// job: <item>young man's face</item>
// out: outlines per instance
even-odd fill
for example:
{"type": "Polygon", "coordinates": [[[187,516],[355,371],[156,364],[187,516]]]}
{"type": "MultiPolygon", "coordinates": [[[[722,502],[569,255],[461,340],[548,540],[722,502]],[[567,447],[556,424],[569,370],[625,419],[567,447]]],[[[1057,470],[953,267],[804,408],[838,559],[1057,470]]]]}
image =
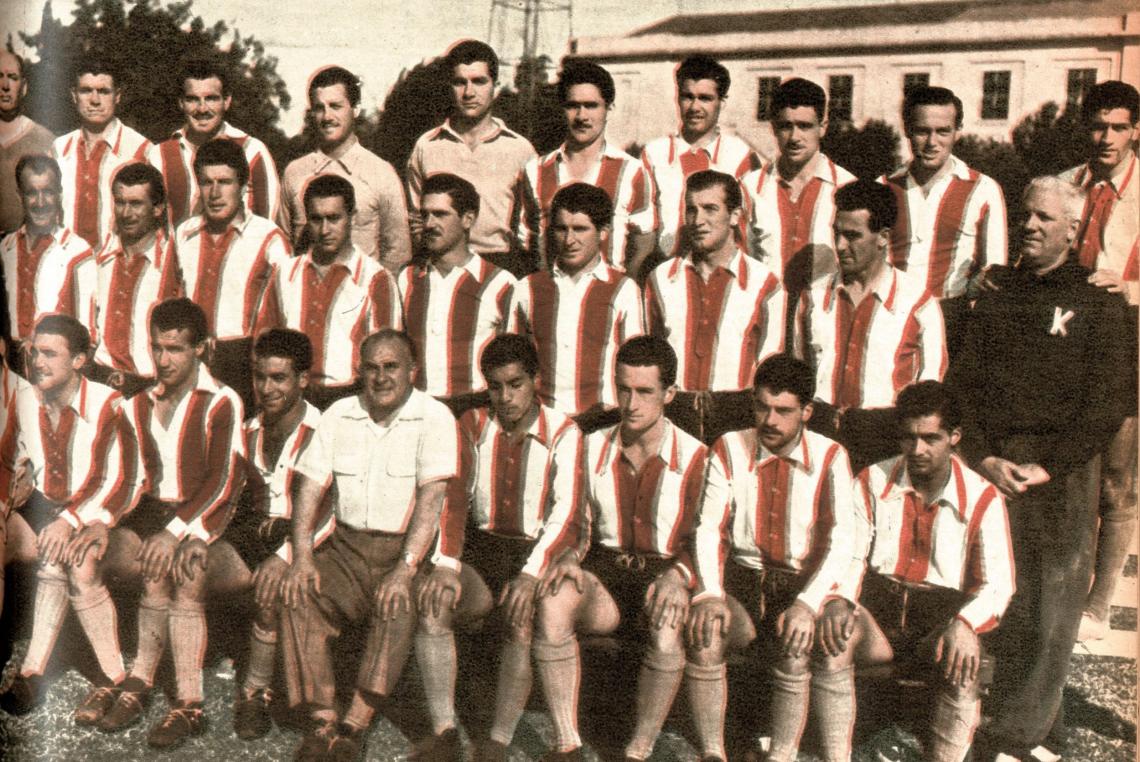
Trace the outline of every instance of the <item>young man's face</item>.
{"type": "Polygon", "coordinates": [[[554,214],[550,228],[558,266],[564,272],[574,275],[596,264],[609,233],[609,227],[598,229],[588,215],[583,212],[572,212],[564,208],[559,208],[554,214]]]}
{"type": "Polygon", "coordinates": [[[889,241],[889,228],[884,228],[876,233],[869,228],[870,211],[865,209],[837,212],[834,229],[837,256],[841,272],[845,280],[860,279],[868,272],[872,272],[878,260],[883,259],[885,255],[885,249],[889,241]]]}
{"type": "Polygon", "coordinates": [[[81,354],[72,354],[65,337],[58,334],[37,332],[33,337],[31,356],[32,382],[42,393],[49,394],[74,380],[85,363],[86,357],[81,354]]]}
{"type": "Polygon", "coordinates": [[[796,395],[789,391],[775,392],[766,387],[761,387],[753,391],[755,426],[759,440],[769,452],[780,453],[798,438],[812,411],[812,403],[802,404],[796,395]]]}
{"type": "Polygon", "coordinates": [[[115,181],[112,186],[112,194],[114,206],[115,227],[122,243],[128,245],[144,239],[161,226],[165,211],[165,205],[152,203],[149,184],[127,185],[115,181]]]}
{"type": "Polygon", "coordinates": [[[61,206],[59,179],[51,170],[39,174],[25,168],[22,179],[21,192],[25,216],[25,223],[29,229],[38,234],[50,232],[60,220],[61,206]]]}
{"type": "Polygon", "coordinates": [[[678,104],[684,131],[694,136],[703,136],[712,130],[717,126],[723,101],[719,94],[716,82],[710,79],[684,79],[678,89],[678,104]]]}
{"type": "Polygon", "coordinates": [[[204,355],[206,345],[205,341],[195,344],[191,339],[190,329],[175,329],[160,331],[152,325],[150,330],[152,359],[156,368],[157,379],[167,389],[176,389],[181,387],[193,378],[204,355]]]}
{"type": "Polygon", "coordinates": [[[101,130],[113,119],[120,99],[120,94],[111,75],[103,74],[84,73],[80,75],[71,91],[71,96],[84,126],[92,130],[101,130]]]}
{"type": "Polygon", "coordinates": [[[292,358],[271,356],[255,358],[253,370],[253,385],[259,410],[266,421],[276,421],[299,404],[308,385],[309,375],[307,371],[299,373],[294,369],[292,358]]]}
{"type": "Polygon", "coordinates": [[[698,253],[707,254],[715,253],[731,241],[741,213],[740,209],[729,209],[724,188],[718,184],[701,190],[688,192],[685,196],[685,226],[693,249],[698,253]]]}
{"type": "Polygon", "coordinates": [[[597,86],[590,84],[576,84],[568,89],[565,102],[562,104],[567,123],[568,135],[567,142],[574,146],[583,147],[591,145],[604,135],[609,108],[597,86]]]}
{"type": "Polygon", "coordinates": [[[6,51],[0,51],[0,119],[7,121],[15,118],[21,112],[22,102],[27,92],[27,81],[22,75],[19,63],[16,56],[6,51]]]}
{"type": "Polygon", "coordinates": [[[344,198],[338,195],[327,197],[313,197],[306,203],[306,224],[308,228],[309,237],[312,242],[314,255],[321,259],[326,260],[334,258],[346,247],[350,245],[351,227],[351,218],[347,211],[344,198]]]}
{"type": "Polygon", "coordinates": [[[216,76],[205,79],[195,79],[187,78],[183,83],[183,92],[179,102],[184,115],[186,128],[197,137],[204,139],[214,136],[220,129],[231,102],[230,96],[224,95],[221,81],[216,76]]]}
{"type": "Polygon", "coordinates": [[[619,362],[615,373],[618,405],[621,418],[621,427],[624,432],[636,436],[652,428],[663,416],[666,405],[671,402],[675,394],[675,386],[664,387],[660,375],[660,370],[656,365],[644,366],[632,366],[619,362]]]}
{"type": "Polygon", "coordinates": [[[415,362],[404,343],[398,340],[375,341],[362,357],[358,373],[363,383],[361,394],[363,404],[375,421],[386,418],[402,405],[411,391],[415,362]]]}
{"type": "Polygon", "coordinates": [[[458,64],[453,68],[450,82],[455,112],[464,119],[475,122],[483,118],[493,105],[495,83],[490,74],[488,64],[482,60],[466,64],[458,64]]]}
{"type": "Polygon", "coordinates": [[[1020,257],[1022,262],[1033,270],[1048,270],[1067,254],[1076,234],[1078,221],[1070,221],[1065,213],[1062,198],[1058,193],[1040,189],[1036,189],[1028,194],[1023,203],[1024,218],[1021,227],[1020,257]]]}
{"type": "Polygon", "coordinates": [[[939,414],[931,414],[924,416],[905,419],[900,423],[899,447],[906,459],[907,471],[910,477],[922,479],[943,472],[948,466],[953,450],[960,438],[960,430],[946,431],[939,414]]]}
{"type": "Polygon", "coordinates": [[[421,201],[422,235],[423,243],[428,252],[433,255],[447,253],[462,244],[474,223],[475,215],[471,213],[459,214],[454,207],[451,197],[448,193],[426,194],[421,201]]]}
{"type": "Polygon", "coordinates": [[[929,173],[937,172],[949,159],[959,134],[956,121],[956,109],[952,103],[942,105],[922,105],[914,107],[912,111],[912,122],[907,131],[914,164],[929,173]]]}
{"type": "Polygon", "coordinates": [[[822,138],[826,133],[827,122],[818,116],[813,106],[794,106],[780,109],[773,121],[773,127],[781,159],[795,167],[803,166],[819,152],[822,138]]]}
{"type": "Polygon", "coordinates": [[[492,410],[500,425],[506,429],[511,429],[524,418],[536,403],[536,378],[528,374],[520,362],[513,362],[491,370],[487,378],[492,410]]]}
{"type": "Polygon", "coordinates": [[[1093,152],[1091,161],[1109,173],[1130,156],[1134,143],[1140,136],[1140,124],[1133,122],[1128,108],[1101,109],[1088,123],[1087,128],[1093,152]]]}
{"type": "Polygon", "coordinates": [[[226,164],[202,166],[197,177],[203,204],[205,218],[208,222],[218,224],[228,224],[241,211],[243,202],[242,198],[243,186],[240,182],[237,170],[226,164]]]}
{"type": "Polygon", "coordinates": [[[328,86],[314,88],[310,94],[310,116],[317,131],[318,139],[323,147],[333,147],[341,145],[354,134],[355,122],[355,111],[344,85],[339,82],[328,86]]]}

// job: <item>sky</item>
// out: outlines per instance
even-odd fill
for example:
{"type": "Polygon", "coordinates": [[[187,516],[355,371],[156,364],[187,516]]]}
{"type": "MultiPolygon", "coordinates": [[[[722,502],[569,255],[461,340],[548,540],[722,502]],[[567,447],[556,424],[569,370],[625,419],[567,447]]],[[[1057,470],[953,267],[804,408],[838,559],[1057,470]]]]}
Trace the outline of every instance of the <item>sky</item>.
{"type": "MultiPolygon", "coordinates": [[[[492,0],[346,0],[334,5],[309,0],[194,0],[192,10],[210,25],[219,20],[244,34],[255,36],[278,61],[277,70],[285,82],[294,102],[282,116],[281,126],[288,135],[301,130],[307,78],[315,69],[332,64],[344,66],[363,79],[362,104],[367,110],[377,108],[402,70],[443,52],[452,41],[466,37],[489,39],[505,60],[521,52],[522,0],[499,0],[503,5],[493,7],[492,0]],[[505,22],[491,28],[492,7],[505,22]],[[322,9],[319,17],[313,14],[314,7],[322,9]]],[[[570,31],[576,36],[621,34],[679,12],[694,13],[742,9],[739,0],[573,0],[573,16],[552,11],[541,15],[539,31],[540,50],[556,61],[564,54],[570,31]]],[[[0,33],[38,30],[44,0],[5,0],[0,33]]],[[[754,0],[747,9],[818,5],[855,4],[861,0],[754,0]]],[[[53,15],[64,22],[71,20],[74,0],[52,0],[53,15]]],[[[544,0],[544,6],[565,5],[572,0],[544,0]]],[[[499,81],[510,83],[511,72],[506,69],[499,81]]]]}

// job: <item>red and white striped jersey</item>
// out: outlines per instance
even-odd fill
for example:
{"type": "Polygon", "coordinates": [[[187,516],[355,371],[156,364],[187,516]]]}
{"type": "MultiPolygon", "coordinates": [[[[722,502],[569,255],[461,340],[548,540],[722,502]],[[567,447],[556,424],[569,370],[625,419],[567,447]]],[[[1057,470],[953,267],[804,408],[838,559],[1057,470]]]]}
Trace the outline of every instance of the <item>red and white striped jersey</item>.
{"type": "Polygon", "coordinates": [[[149,325],[150,311],[161,301],[179,296],[183,293],[182,275],[173,240],[161,227],[156,232],[153,244],[137,256],[126,254],[117,236],[112,235],[95,259],[97,280],[96,301],[96,326],[99,342],[93,355],[96,362],[108,367],[146,377],[154,377],[155,371],[150,346],[149,325]]]}
{"type": "MultiPolygon", "coordinates": [[[[201,213],[201,200],[197,180],[192,169],[196,147],[185,138],[183,130],[179,129],[168,139],[152,146],[147,152],[147,161],[162,172],[166,188],[168,209],[172,226],[176,227],[192,216],[201,213]]],[[[237,142],[242,148],[249,165],[249,178],[245,191],[244,202],[246,212],[273,220],[279,219],[281,195],[278,173],[271,154],[263,142],[224,121],[217,137],[237,142]]]]}
{"type": "Polygon", "coordinates": [[[1087,191],[1087,196],[1076,246],[1081,264],[1091,270],[1106,269],[1121,274],[1126,282],[1126,294],[1131,304],[1140,303],[1140,275],[1135,272],[1134,258],[1129,258],[1140,233],[1140,161],[1134,153],[1130,161],[1121,163],[1111,177],[1097,182],[1088,164],[1071,168],[1060,176],[1087,191]]]}
{"type": "Polygon", "coordinates": [[[93,146],[88,145],[81,128],[54,139],[52,154],[60,165],[62,185],[63,224],[83,238],[95,249],[99,249],[114,228],[114,206],[111,187],[113,178],[120,167],[134,161],[144,161],[151,144],[145,137],[115,118],[93,146]]]}
{"type": "Polygon", "coordinates": [[[471,493],[469,503],[472,522],[467,521],[467,505],[462,501],[450,501],[441,521],[440,540],[434,563],[458,568],[466,526],[496,535],[537,541],[521,572],[540,578],[551,563],[566,550],[577,547],[582,535],[583,462],[584,442],[582,434],[569,417],[540,404],[537,417],[521,441],[515,444],[485,407],[469,410],[460,419],[460,428],[474,448],[474,454],[463,481],[470,485],[471,493]]]}
{"type": "Polygon", "coordinates": [[[394,277],[376,260],[365,256],[354,246],[347,262],[330,264],[322,278],[310,252],[283,262],[275,268],[256,333],[271,327],[285,327],[300,331],[309,336],[313,346],[313,364],[309,375],[316,381],[327,386],[352,383],[358,365],[360,344],[367,335],[382,328],[402,329],[403,325],[400,300],[394,277]]]}
{"type": "Polygon", "coordinates": [[[764,262],[783,282],[806,283],[837,271],[833,226],[836,213],[834,198],[838,188],[854,180],[855,176],[822,153],[818,153],[814,161],[813,174],[794,201],[791,197],[790,186],[780,176],[776,161],[766,162],[763,167],[745,176],[742,183],[745,193],[750,255],[764,262]]]}
{"type": "Polygon", "coordinates": [[[551,272],[541,271],[529,275],[515,286],[510,309],[510,331],[528,334],[534,339],[539,355],[538,394],[543,403],[569,415],[576,415],[599,403],[611,408],[617,404],[614,382],[617,349],[628,339],[645,333],[641,294],[636,284],[621,271],[600,260],[591,271],[581,273],[576,282],[556,265],[551,272]]]}
{"type": "Polygon", "coordinates": [[[691,254],[662,262],[651,274],[645,285],[644,300],[649,333],[667,339],[678,357],[677,384],[684,391],[730,391],[749,388],[756,365],[769,356],[782,352],[785,345],[784,326],[787,304],[786,292],[774,274],[763,264],[738,251],[726,267],[717,267],[706,282],[699,272],[691,254]]]}
{"type": "Polygon", "coordinates": [[[1001,188],[993,179],[971,168],[952,154],[949,171],[926,192],[910,174],[908,165],[884,179],[895,193],[898,204],[898,218],[891,230],[890,260],[893,265],[920,279],[931,293],[940,298],[955,297],[964,293],[969,280],[979,269],[1007,263],[1007,227],[1005,203],[1001,188]]]}
{"type": "MultiPolygon", "coordinates": [[[[805,427],[790,453],[780,457],[760,444],[754,429],[729,432],[715,442],[696,538],[696,557],[701,596],[723,595],[724,564],[729,560],[747,568],[760,569],[767,566],[793,570],[809,576],[797,597],[816,612],[829,597],[842,595],[855,603],[858,597],[846,594],[844,576],[856,560],[863,561],[855,542],[857,518],[852,500],[852,475],[846,450],[838,443],[805,427]]],[[[858,591],[858,577],[852,583],[858,591]]]]}
{"type": "Polygon", "coordinates": [[[398,281],[407,333],[414,339],[417,355],[416,387],[435,397],[446,397],[485,390],[486,386],[478,361],[483,349],[492,338],[506,329],[511,290],[516,281],[510,273],[473,254],[467,262],[444,275],[431,263],[409,265],[401,271],[398,281]]]}
{"type": "Polygon", "coordinates": [[[795,354],[816,367],[816,398],[842,408],[879,408],[893,406],[896,394],[907,385],[922,380],[941,380],[948,364],[944,323],[939,302],[912,275],[897,270],[888,263],[858,305],[853,304],[839,274],[819,279],[801,295],[795,323],[795,354]]]}
{"type": "Polygon", "coordinates": [[[524,167],[522,195],[523,211],[519,234],[522,247],[535,254],[545,250],[545,236],[550,220],[550,212],[554,196],[560,188],[578,181],[599,187],[606,191],[614,205],[613,227],[608,248],[603,254],[609,263],[624,271],[627,241],[630,233],[647,233],[655,230],[655,217],[647,174],[639,161],[606,142],[595,166],[582,177],[572,177],[566,167],[565,144],[547,155],[529,160],[524,167]]]}
{"type": "Polygon", "coordinates": [[[241,221],[232,222],[221,235],[213,235],[207,231],[205,217],[195,216],[180,225],[175,234],[176,253],[182,267],[186,295],[205,311],[211,333],[218,341],[253,335],[256,320],[275,265],[284,266],[291,257],[290,248],[284,232],[268,219],[247,213],[241,221]]]}
{"type": "Polygon", "coordinates": [[[717,137],[702,147],[693,147],[679,133],[651,140],[643,149],[641,159],[652,183],[653,203],[656,220],[658,247],[668,256],[680,255],[684,242],[680,232],[684,223],[684,191],[687,178],[696,172],[711,169],[731,175],[738,180],[761,165],[760,156],[741,138],[717,129],[717,137]]]}
{"type": "Polygon", "coordinates": [[[3,273],[10,329],[15,338],[26,339],[31,337],[35,324],[41,316],[51,313],[61,313],[73,317],[94,332],[95,259],[91,248],[86,241],[66,228],[58,227],[51,233],[30,242],[26,227],[22,226],[0,242],[0,267],[3,273]]]}
{"type": "Polygon", "coordinates": [[[687,581],[693,581],[693,563],[690,548],[702,497],[709,449],[695,438],[667,421],[659,455],[647,460],[636,473],[623,453],[620,438],[620,424],[594,432],[586,437],[586,458],[583,468],[586,480],[587,511],[585,518],[593,544],[612,550],[674,558],[687,581]]]}
{"type": "Polygon", "coordinates": [[[867,566],[872,571],[907,582],[965,591],[971,596],[957,615],[977,632],[985,632],[996,627],[1015,590],[1014,558],[1005,502],[998,488],[970,469],[956,456],[951,457],[951,475],[940,496],[927,506],[908,480],[905,458],[900,456],[877,463],[863,470],[856,479],[855,501],[860,517],[860,544],[871,543],[867,566]]]}
{"type": "Polygon", "coordinates": [[[160,501],[181,503],[165,528],[178,539],[190,535],[211,543],[224,531],[232,512],[232,502],[240,491],[243,475],[244,445],[242,435],[243,406],[236,392],[213,379],[204,364],[199,366],[196,385],[179,402],[168,426],[163,426],[154,413],[156,401],[162,392],[162,383],[136,395],[123,404],[127,419],[138,443],[138,495],[147,494],[160,501]]]}
{"type": "MultiPolygon", "coordinates": [[[[242,429],[247,468],[246,489],[252,490],[254,506],[266,516],[293,519],[293,485],[297,463],[313,438],[321,413],[317,408],[302,400],[304,412],[301,420],[284,442],[276,463],[270,465],[264,450],[265,432],[261,416],[255,416],[243,424],[242,429]]],[[[335,529],[335,517],[332,510],[331,492],[320,503],[314,522],[313,548],[319,546],[335,529]]],[[[276,554],[287,562],[292,562],[292,542],[287,539],[276,554]]]]}
{"type": "Polygon", "coordinates": [[[135,484],[136,448],[134,437],[121,412],[122,396],[111,388],[80,377],[79,385],[72,400],[61,410],[57,424],[53,426],[38,389],[28,384],[21,388],[16,401],[19,433],[17,461],[28,459],[34,487],[50,500],[62,506],[62,516],[74,529],[97,520],[111,527],[130,506],[135,484]]]}

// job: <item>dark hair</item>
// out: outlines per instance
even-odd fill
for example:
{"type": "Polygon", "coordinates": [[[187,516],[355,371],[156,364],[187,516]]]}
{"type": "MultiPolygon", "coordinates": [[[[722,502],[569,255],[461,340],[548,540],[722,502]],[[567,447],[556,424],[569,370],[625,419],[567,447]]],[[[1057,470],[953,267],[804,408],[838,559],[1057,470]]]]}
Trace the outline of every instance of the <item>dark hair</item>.
{"type": "Polygon", "coordinates": [[[303,195],[303,205],[307,215],[310,199],[339,197],[343,199],[346,212],[350,216],[355,212],[355,191],[350,181],[338,175],[324,174],[315,176],[305,183],[303,195]]]}
{"type": "Polygon", "coordinates": [[[963,122],[963,108],[961,100],[948,88],[936,86],[921,86],[912,89],[905,95],[902,114],[905,132],[909,130],[913,123],[913,112],[916,107],[923,106],[943,106],[952,105],[955,110],[955,129],[961,129],[963,122]]]}
{"type": "Polygon", "coordinates": [[[362,342],[360,354],[362,359],[376,344],[389,341],[394,341],[404,346],[413,362],[416,358],[416,349],[414,341],[408,333],[392,328],[384,328],[367,336],[362,342]]]}
{"type": "Polygon", "coordinates": [[[329,66],[319,70],[310,79],[307,92],[311,101],[314,91],[319,88],[329,87],[338,84],[343,85],[350,104],[354,107],[359,104],[361,96],[361,87],[359,79],[345,68],[338,66],[329,66]]]}
{"type": "Polygon", "coordinates": [[[836,211],[847,211],[868,210],[870,214],[868,224],[871,231],[877,232],[885,228],[893,227],[896,221],[898,212],[894,193],[887,185],[868,179],[858,179],[836,190],[835,201],[836,211]]]}
{"type": "Polygon", "coordinates": [[[786,80],[779,85],[774,92],[772,106],[772,114],[778,114],[784,108],[809,107],[813,108],[819,121],[823,121],[826,111],[826,94],[821,86],[804,78],[795,77],[786,80]]]}
{"type": "Polygon", "coordinates": [[[588,216],[595,228],[611,227],[613,219],[613,202],[605,191],[598,187],[587,183],[576,182],[558,189],[552,200],[550,216],[552,220],[560,209],[573,213],[583,213],[588,216]]]}
{"type": "Polygon", "coordinates": [[[164,179],[160,171],[151,164],[139,161],[134,161],[122,166],[113,174],[112,187],[116,184],[127,186],[148,185],[151,204],[157,205],[165,203],[166,197],[164,179]]]}
{"type": "Polygon", "coordinates": [[[254,346],[254,358],[263,358],[276,357],[291,360],[293,369],[298,374],[308,371],[312,366],[313,351],[311,342],[308,336],[300,331],[284,328],[273,328],[262,333],[257,339],[254,346]]]}
{"type": "Polygon", "coordinates": [[[195,345],[202,343],[209,337],[208,323],[205,313],[199,305],[184,296],[165,300],[156,305],[153,309],[150,316],[150,326],[153,331],[162,332],[174,330],[189,330],[191,343],[195,345]]]}
{"type": "Polygon", "coordinates": [[[663,388],[667,388],[675,384],[677,371],[677,358],[675,352],[667,341],[659,336],[641,335],[628,340],[619,348],[615,363],[633,367],[657,366],[659,373],[659,377],[663,388]]]}
{"type": "Polygon", "coordinates": [[[738,181],[732,176],[716,170],[702,170],[689,176],[685,185],[685,194],[694,193],[718,186],[723,189],[726,204],[729,211],[741,209],[743,204],[742,193],[738,181]]]}
{"type": "Polygon", "coordinates": [[[612,76],[601,66],[591,61],[577,58],[567,58],[563,60],[562,70],[557,85],[557,95],[560,103],[566,103],[569,91],[574,85],[589,84],[596,86],[604,102],[608,106],[613,104],[615,96],[615,86],[612,76]]]}
{"type": "Polygon", "coordinates": [[[753,388],[757,390],[764,388],[776,394],[790,392],[795,395],[802,407],[813,400],[816,387],[815,374],[811,366],[802,360],[786,354],[780,354],[769,357],[758,366],[753,377],[753,388]]]}
{"type": "Polygon", "coordinates": [[[55,185],[57,190],[62,191],[62,181],[61,172],[58,162],[50,155],[38,154],[27,154],[21,157],[15,166],[15,173],[18,190],[23,194],[24,188],[23,175],[26,171],[36,175],[52,172],[56,178],[55,185]]]}
{"type": "Polygon", "coordinates": [[[497,81],[499,70],[499,59],[493,48],[482,41],[467,39],[458,42],[452,45],[446,54],[445,61],[449,78],[457,66],[481,62],[486,64],[492,81],[497,81]]]}
{"type": "Polygon", "coordinates": [[[949,432],[961,427],[961,412],[957,398],[944,383],[929,380],[915,383],[906,387],[898,394],[895,409],[897,422],[901,426],[904,421],[936,414],[940,417],[942,428],[949,432]]]}
{"type": "Polygon", "coordinates": [[[198,59],[191,59],[184,64],[181,78],[179,79],[180,87],[184,88],[186,80],[204,80],[216,78],[220,81],[223,96],[230,95],[229,80],[229,75],[224,65],[212,59],[202,58],[198,59]]]}
{"type": "Polygon", "coordinates": [[[537,351],[532,341],[523,335],[511,333],[504,333],[496,336],[488,343],[481,353],[479,362],[481,371],[484,377],[488,377],[495,370],[516,362],[522,365],[524,372],[533,379],[537,375],[539,367],[539,360],[537,351]]]}
{"type": "Polygon", "coordinates": [[[1095,117],[1100,111],[1121,108],[1128,109],[1131,123],[1136,124],[1140,119],[1140,94],[1134,86],[1115,80],[1110,80],[1093,85],[1085,95],[1082,105],[1082,117],[1087,121],[1095,117]]]}
{"type": "Polygon", "coordinates": [[[86,74],[101,75],[107,75],[112,78],[113,86],[118,87],[120,80],[117,69],[110,64],[107,60],[92,56],[83,56],[73,68],[73,73],[72,82],[77,84],[80,77],[86,74]]]}
{"type": "Polygon", "coordinates": [[[34,328],[33,334],[48,334],[62,336],[66,341],[69,351],[73,356],[81,354],[88,355],[91,349],[91,341],[90,332],[76,319],[68,315],[55,313],[42,316],[34,328]]]}
{"type": "Polygon", "coordinates": [[[462,215],[470,212],[478,215],[480,203],[478,192],[468,180],[450,173],[437,173],[426,178],[421,189],[421,198],[431,194],[447,194],[451,199],[452,205],[458,214],[462,215]]]}
{"type": "Polygon", "coordinates": [[[193,168],[196,177],[200,177],[203,168],[209,166],[227,166],[235,170],[239,184],[244,186],[249,179],[249,165],[242,148],[239,144],[226,138],[216,138],[207,142],[198,149],[194,157],[193,168]]]}
{"type": "Polygon", "coordinates": [[[728,70],[720,63],[710,56],[702,54],[697,54],[686,57],[676,69],[675,80],[679,89],[685,80],[711,80],[715,82],[718,96],[724,99],[728,94],[731,80],[728,70]]]}

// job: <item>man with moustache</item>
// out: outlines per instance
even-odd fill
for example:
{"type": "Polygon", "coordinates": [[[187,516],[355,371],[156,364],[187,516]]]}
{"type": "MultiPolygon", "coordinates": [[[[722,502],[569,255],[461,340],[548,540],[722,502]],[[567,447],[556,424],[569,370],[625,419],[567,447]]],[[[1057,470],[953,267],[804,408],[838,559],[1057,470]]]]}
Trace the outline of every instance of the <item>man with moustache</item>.
{"type": "Polygon", "coordinates": [[[60,164],[62,175],[64,225],[72,229],[98,252],[112,231],[114,205],[112,197],[112,180],[118,169],[128,162],[143,160],[152,143],[145,137],[119,120],[115,114],[122,96],[121,84],[114,69],[105,62],[88,56],[75,67],[71,95],[80,119],[80,128],[56,139],[51,152],[60,164]]]}
{"type": "Polygon", "coordinates": [[[304,238],[306,227],[305,193],[307,185],[316,175],[333,174],[346,178],[352,185],[356,200],[352,220],[352,243],[363,255],[380,263],[394,276],[411,259],[412,253],[404,191],[396,172],[390,164],[362,146],[354,131],[361,95],[360,83],[355,75],[338,65],[318,70],[309,80],[309,118],[316,134],[317,149],[289,163],[282,178],[283,201],[278,222],[290,235],[293,245],[301,250],[307,247],[304,238]]]}
{"type": "Polygon", "coordinates": [[[277,170],[270,152],[263,142],[226,122],[225,118],[231,104],[229,75],[223,65],[207,60],[193,60],[186,63],[180,80],[179,107],[185,118],[184,124],[168,139],[152,146],[147,154],[147,160],[162,172],[167,191],[169,215],[172,227],[176,227],[193,215],[201,213],[205,202],[194,167],[196,152],[208,142],[217,139],[227,139],[239,146],[247,162],[249,180],[243,190],[244,206],[250,213],[273,220],[279,218],[280,192],[277,170]]]}
{"type": "Polygon", "coordinates": [[[50,154],[54,137],[52,133],[23,114],[23,106],[29,90],[24,58],[6,49],[0,51],[0,236],[12,232],[21,224],[24,216],[15,168],[21,157],[32,154],[50,154]]]}
{"type": "Polygon", "coordinates": [[[521,255],[514,238],[520,211],[520,178],[524,165],[537,154],[528,140],[512,130],[492,113],[499,66],[498,56],[490,46],[477,40],[464,40],[454,44],[447,53],[443,64],[450,78],[452,111],[442,125],[423,134],[417,141],[408,162],[406,176],[413,228],[418,228],[423,184],[427,177],[440,173],[453,173],[471,182],[479,192],[481,210],[471,233],[471,250],[520,279],[534,269],[521,255]]]}

